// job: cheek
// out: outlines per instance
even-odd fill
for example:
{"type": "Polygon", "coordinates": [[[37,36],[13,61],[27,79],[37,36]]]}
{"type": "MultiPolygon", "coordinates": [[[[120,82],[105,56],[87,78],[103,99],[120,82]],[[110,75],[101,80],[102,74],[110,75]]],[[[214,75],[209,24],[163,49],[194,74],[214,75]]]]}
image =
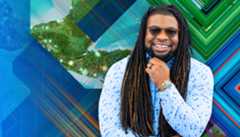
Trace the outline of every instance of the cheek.
{"type": "Polygon", "coordinates": [[[171,39],[172,45],[176,48],[178,46],[179,40],[177,36],[172,38],[171,39]]]}
{"type": "Polygon", "coordinates": [[[152,36],[147,33],[145,37],[145,45],[149,48],[151,44],[152,38],[152,36]]]}

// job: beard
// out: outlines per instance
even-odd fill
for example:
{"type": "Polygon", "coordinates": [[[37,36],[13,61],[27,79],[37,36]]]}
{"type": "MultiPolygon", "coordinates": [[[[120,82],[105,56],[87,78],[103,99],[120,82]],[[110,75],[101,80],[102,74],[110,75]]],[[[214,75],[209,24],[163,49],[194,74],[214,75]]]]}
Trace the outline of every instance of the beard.
{"type": "Polygon", "coordinates": [[[174,52],[170,52],[165,55],[161,55],[155,54],[153,51],[153,57],[156,57],[164,61],[165,62],[167,62],[174,56],[174,52]]]}
{"type": "Polygon", "coordinates": [[[151,56],[151,57],[155,57],[159,59],[165,61],[163,62],[167,62],[174,57],[177,49],[176,46],[174,49],[174,46],[168,42],[162,42],[162,44],[167,45],[172,49],[170,50],[166,53],[163,53],[155,51],[153,49],[154,44],[156,40],[157,34],[156,37],[155,35],[151,41],[151,44],[148,46],[146,46],[148,44],[146,43],[145,42],[145,46],[146,48],[147,47],[147,51],[149,51],[149,52],[151,56]]]}
{"type": "Polygon", "coordinates": [[[175,51],[170,51],[166,54],[163,55],[155,53],[154,52],[152,48],[152,45],[151,47],[147,49],[148,54],[152,57],[156,57],[157,58],[164,61],[165,62],[167,62],[173,58],[174,56],[175,51]]]}

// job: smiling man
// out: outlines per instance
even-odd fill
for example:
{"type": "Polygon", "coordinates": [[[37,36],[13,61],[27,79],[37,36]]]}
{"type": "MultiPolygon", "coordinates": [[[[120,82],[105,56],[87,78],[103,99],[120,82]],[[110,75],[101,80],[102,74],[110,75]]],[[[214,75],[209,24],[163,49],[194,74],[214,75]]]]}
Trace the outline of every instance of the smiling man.
{"type": "Polygon", "coordinates": [[[145,15],[143,16],[139,33],[136,43],[131,55],[115,63],[109,70],[106,76],[99,102],[99,115],[100,131],[102,136],[108,136],[113,137],[118,136],[122,137],[147,136],[155,136],[168,137],[172,136],[199,137],[203,132],[210,118],[212,110],[213,86],[213,76],[210,68],[191,57],[191,41],[187,23],[175,6],[171,5],[161,5],[161,6],[149,8],[145,15]]]}
{"type": "Polygon", "coordinates": [[[150,16],[147,23],[147,30],[145,40],[145,44],[147,48],[151,48],[152,49],[155,56],[159,58],[164,60],[165,59],[168,57],[172,56],[178,45],[178,25],[177,21],[174,16],[172,16],[161,14],[155,14],[151,16],[150,16]]]}

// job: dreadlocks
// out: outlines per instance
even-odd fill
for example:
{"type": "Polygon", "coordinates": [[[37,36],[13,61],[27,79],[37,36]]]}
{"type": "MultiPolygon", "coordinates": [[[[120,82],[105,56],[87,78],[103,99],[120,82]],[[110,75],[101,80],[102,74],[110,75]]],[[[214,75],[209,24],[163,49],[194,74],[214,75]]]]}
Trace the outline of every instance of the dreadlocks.
{"type": "MultiPolygon", "coordinates": [[[[134,48],[129,58],[129,59],[124,76],[121,91],[121,110],[120,115],[121,123],[123,128],[127,133],[127,129],[133,129],[134,133],[140,136],[149,136],[153,134],[152,119],[152,111],[151,94],[149,84],[149,77],[145,71],[145,68],[147,64],[145,42],[146,29],[148,18],[152,15],[157,14],[161,14],[165,15],[174,16],[178,22],[178,26],[180,30],[179,37],[179,45],[174,53],[175,61],[172,66],[170,72],[170,78],[180,93],[184,98],[187,91],[187,87],[188,79],[190,68],[190,62],[191,50],[190,48],[191,42],[189,33],[187,23],[175,6],[171,5],[160,5],[162,6],[148,8],[149,9],[143,17],[141,22],[140,29],[136,43],[134,48]]],[[[159,130],[162,137],[170,136],[177,134],[170,126],[165,119],[161,110],[159,118],[159,130]]]]}

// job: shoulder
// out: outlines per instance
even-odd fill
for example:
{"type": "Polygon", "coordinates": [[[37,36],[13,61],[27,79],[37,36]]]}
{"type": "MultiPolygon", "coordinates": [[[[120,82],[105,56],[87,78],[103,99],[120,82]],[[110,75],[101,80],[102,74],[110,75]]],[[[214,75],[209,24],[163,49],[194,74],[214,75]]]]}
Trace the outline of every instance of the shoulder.
{"type": "Polygon", "coordinates": [[[194,98],[196,98],[196,96],[200,96],[204,95],[205,96],[212,97],[214,88],[214,78],[211,70],[210,67],[203,63],[195,59],[191,58],[191,67],[189,76],[188,87],[187,97],[186,99],[187,101],[195,96],[194,98]]]}
{"type": "Polygon", "coordinates": [[[123,58],[120,60],[114,63],[109,69],[106,76],[116,73],[123,73],[124,72],[128,62],[129,58],[129,56],[128,56],[124,58],[123,58]]]}
{"type": "Polygon", "coordinates": [[[191,62],[190,65],[191,63],[190,68],[190,74],[193,73],[202,73],[211,75],[212,73],[212,71],[210,67],[203,63],[193,58],[191,58],[191,62]]]}
{"type": "Polygon", "coordinates": [[[103,87],[105,86],[109,86],[109,84],[114,85],[121,85],[121,82],[124,76],[126,67],[129,59],[129,56],[126,57],[116,62],[112,65],[111,66],[108,70],[105,76],[104,81],[103,87]]]}
{"type": "Polygon", "coordinates": [[[120,97],[120,93],[122,81],[125,72],[125,68],[126,66],[128,61],[128,57],[126,57],[114,63],[109,69],[104,79],[103,87],[102,90],[100,99],[102,100],[106,100],[111,99],[109,100],[118,99],[118,101],[120,97]]]}
{"type": "Polygon", "coordinates": [[[214,81],[214,79],[212,71],[210,67],[203,63],[193,58],[191,58],[191,64],[189,78],[190,85],[196,83],[194,84],[199,83],[210,83],[208,84],[213,85],[214,81]]]}

